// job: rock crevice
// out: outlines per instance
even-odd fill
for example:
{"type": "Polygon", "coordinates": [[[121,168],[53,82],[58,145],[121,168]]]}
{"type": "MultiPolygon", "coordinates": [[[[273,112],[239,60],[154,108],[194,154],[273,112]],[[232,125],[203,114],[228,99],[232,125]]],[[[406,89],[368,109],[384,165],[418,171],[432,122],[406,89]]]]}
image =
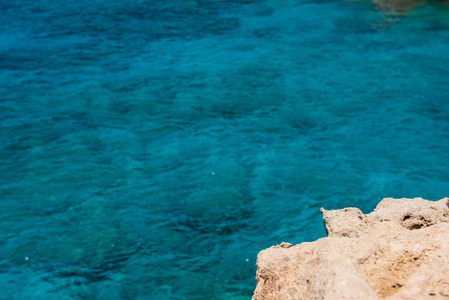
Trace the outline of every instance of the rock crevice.
{"type": "Polygon", "coordinates": [[[384,198],[372,213],[364,215],[358,208],[347,208],[339,210],[321,210],[324,225],[328,237],[309,243],[304,243],[294,246],[286,243],[261,251],[258,256],[256,277],[257,285],[252,300],[265,299],[421,299],[449,299],[449,197],[434,202],[419,198],[409,199],[384,198]]]}

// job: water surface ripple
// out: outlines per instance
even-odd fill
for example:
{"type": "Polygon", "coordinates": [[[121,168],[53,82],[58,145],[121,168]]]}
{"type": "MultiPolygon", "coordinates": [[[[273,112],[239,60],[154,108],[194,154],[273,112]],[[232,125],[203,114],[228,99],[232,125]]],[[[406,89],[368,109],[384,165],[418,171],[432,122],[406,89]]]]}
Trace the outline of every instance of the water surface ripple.
{"type": "Polygon", "coordinates": [[[436,200],[449,195],[449,21],[447,8],[437,2],[399,15],[386,12],[371,2],[270,0],[248,1],[171,0],[163,1],[142,0],[38,1],[13,0],[0,2],[0,285],[5,299],[250,299],[254,286],[256,253],[279,242],[301,243],[325,236],[318,208],[332,209],[356,206],[369,213],[382,197],[420,197],[436,200]]]}

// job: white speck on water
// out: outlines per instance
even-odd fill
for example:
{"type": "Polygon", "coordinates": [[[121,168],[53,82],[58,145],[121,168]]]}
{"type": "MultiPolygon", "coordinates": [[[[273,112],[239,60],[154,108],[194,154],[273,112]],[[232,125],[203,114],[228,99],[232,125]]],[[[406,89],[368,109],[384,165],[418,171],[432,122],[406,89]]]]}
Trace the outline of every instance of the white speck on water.
{"type": "Polygon", "coordinates": [[[215,175],[215,172],[211,172],[211,175],[215,175]]]}
{"type": "Polygon", "coordinates": [[[246,262],[249,262],[249,259],[247,257],[246,262]]]}
{"type": "Polygon", "coordinates": [[[29,260],[29,257],[25,257],[25,260],[29,260]]]}

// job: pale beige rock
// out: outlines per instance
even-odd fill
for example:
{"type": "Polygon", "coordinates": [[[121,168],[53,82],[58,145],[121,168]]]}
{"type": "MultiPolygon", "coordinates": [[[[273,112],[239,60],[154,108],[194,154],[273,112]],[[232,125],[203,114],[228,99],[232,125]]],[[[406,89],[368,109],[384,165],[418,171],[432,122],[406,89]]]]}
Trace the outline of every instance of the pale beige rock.
{"type": "Polygon", "coordinates": [[[311,243],[304,243],[292,246],[286,242],[260,252],[257,261],[256,288],[252,300],[267,299],[327,299],[331,300],[342,299],[449,299],[449,197],[435,202],[424,200],[420,198],[408,199],[400,199],[384,198],[372,213],[365,215],[357,208],[349,208],[332,211],[321,209],[324,225],[328,236],[311,243]]]}

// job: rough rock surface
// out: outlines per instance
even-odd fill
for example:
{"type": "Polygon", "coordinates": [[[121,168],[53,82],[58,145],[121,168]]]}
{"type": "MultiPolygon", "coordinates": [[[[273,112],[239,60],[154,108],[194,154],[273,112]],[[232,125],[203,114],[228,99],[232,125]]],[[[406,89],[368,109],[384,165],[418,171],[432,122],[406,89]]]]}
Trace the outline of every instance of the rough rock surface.
{"type": "Polygon", "coordinates": [[[384,198],[372,213],[365,215],[357,208],[348,208],[332,211],[321,209],[324,224],[328,237],[313,242],[294,245],[283,243],[260,252],[257,261],[256,288],[252,299],[331,299],[449,299],[449,197],[433,202],[421,198],[407,199],[384,198]]]}

